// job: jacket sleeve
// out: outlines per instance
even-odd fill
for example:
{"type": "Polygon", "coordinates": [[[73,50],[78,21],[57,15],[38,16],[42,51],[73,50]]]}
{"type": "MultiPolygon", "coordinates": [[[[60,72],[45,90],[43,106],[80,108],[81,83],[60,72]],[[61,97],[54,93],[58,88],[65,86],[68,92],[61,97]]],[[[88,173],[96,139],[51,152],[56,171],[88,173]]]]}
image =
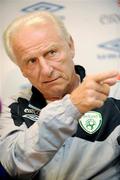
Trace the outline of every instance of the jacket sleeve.
{"type": "Polygon", "coordinates": [[[80,112],[77,109],[72,103],[68,94],[61,100],[55,101],[49,104],[41,110],[38,121],[37,121],[30,127],[28,129],[24,123],[20,126],[16,126],[11,116],[10,110],[8,107],[8,105],[4,106],[4,111],[0,119],[0,160],[3,165],[10,175],[15,176],[19,176],[25,174],[31,174],[35,172],[51,160],[60,147],[61,147],[65,140],[67,138],[75,133],[77,128],[77,120],[80,116],[80,112]]]}

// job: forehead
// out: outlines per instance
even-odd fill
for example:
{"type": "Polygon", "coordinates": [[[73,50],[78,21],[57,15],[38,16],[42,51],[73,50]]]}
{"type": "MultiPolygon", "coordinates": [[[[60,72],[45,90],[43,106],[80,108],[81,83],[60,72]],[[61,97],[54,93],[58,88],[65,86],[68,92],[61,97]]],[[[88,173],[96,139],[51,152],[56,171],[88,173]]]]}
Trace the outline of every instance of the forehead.
{"type": "Polygon", "coordinates": [[[36,24],[29,26],[24,26],[19,29],[12,37],[13,44],[17,44],[17,45],[19,44],[20,46],[24,46],[24,44],[26,45],[30,43],[34,44],[35,42],[36,44],[37,40],[43,42],[44,42],[45,39],[51,41],[49,40],[54,40],[63,39],[63,38],[60,31],[58,27],[50,23],[45,23],[47,24],[41,24],[43,25],[37,24],[36,24]]]}
{"type": "Polygon", "coordinates": [[[63,38],[62,36],[56,27],[52,25],[47,23],[42,25],[37,24],[30,26],[24,26],[19,29],[13,38],[13,49],[17,57],[21,59],[22,58],[21,55],[30,54],[38,51],[38,49],[41,50],[43,50],[51,46],[59,44],[57,45],[60,45],[64,43],[63,38]]]}

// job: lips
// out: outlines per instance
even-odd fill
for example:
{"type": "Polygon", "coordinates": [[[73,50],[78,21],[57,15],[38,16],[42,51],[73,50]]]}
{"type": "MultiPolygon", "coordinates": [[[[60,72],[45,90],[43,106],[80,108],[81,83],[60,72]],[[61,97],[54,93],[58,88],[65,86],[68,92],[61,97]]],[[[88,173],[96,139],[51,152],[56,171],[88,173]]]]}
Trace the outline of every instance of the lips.
{"type": "Polygon", "coordinates": [[[45,81],[42,83],[51,83],[59,79],[60,78],[56,78],[54,79],[45,81]]]}

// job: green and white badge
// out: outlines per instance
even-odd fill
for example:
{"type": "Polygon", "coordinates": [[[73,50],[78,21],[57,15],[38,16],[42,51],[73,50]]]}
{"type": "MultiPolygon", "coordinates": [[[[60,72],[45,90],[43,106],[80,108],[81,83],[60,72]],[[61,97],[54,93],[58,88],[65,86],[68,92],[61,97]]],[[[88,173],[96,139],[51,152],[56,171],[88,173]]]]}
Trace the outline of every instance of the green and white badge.
{"type": "Polygon", "coordinates": [[[100,113],[95,111],[90,111],[86,113],[79,119],[79,123],[82,128],[83,129],[85,129],[83,130],[90,134],[92,134],[96,132],[101,126],[102,122],[102,117],[100,113]]]}

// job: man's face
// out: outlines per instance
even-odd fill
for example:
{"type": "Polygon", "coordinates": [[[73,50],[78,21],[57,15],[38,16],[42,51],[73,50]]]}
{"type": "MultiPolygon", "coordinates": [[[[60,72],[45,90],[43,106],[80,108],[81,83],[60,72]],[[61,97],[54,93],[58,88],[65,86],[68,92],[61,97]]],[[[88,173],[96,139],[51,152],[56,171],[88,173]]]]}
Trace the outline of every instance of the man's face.
{"type": "Polygon", "coordinates": [[[62,97],[67,93],[70,93],[74,85],[75,76],[73,60],[72,60],[74,56],[74,48],[72,40],[68,42],[62,37],[61,36],[53,25],[49,24],[45,24],[43,25],[36,25],[22,28],[17,34],[13,41],[14,46],[13,47],[17,60],[17,62],[24,76],[28,78],[31,83],[44,95],[46,99],[51,100],[58,99],[62,97]]]}

